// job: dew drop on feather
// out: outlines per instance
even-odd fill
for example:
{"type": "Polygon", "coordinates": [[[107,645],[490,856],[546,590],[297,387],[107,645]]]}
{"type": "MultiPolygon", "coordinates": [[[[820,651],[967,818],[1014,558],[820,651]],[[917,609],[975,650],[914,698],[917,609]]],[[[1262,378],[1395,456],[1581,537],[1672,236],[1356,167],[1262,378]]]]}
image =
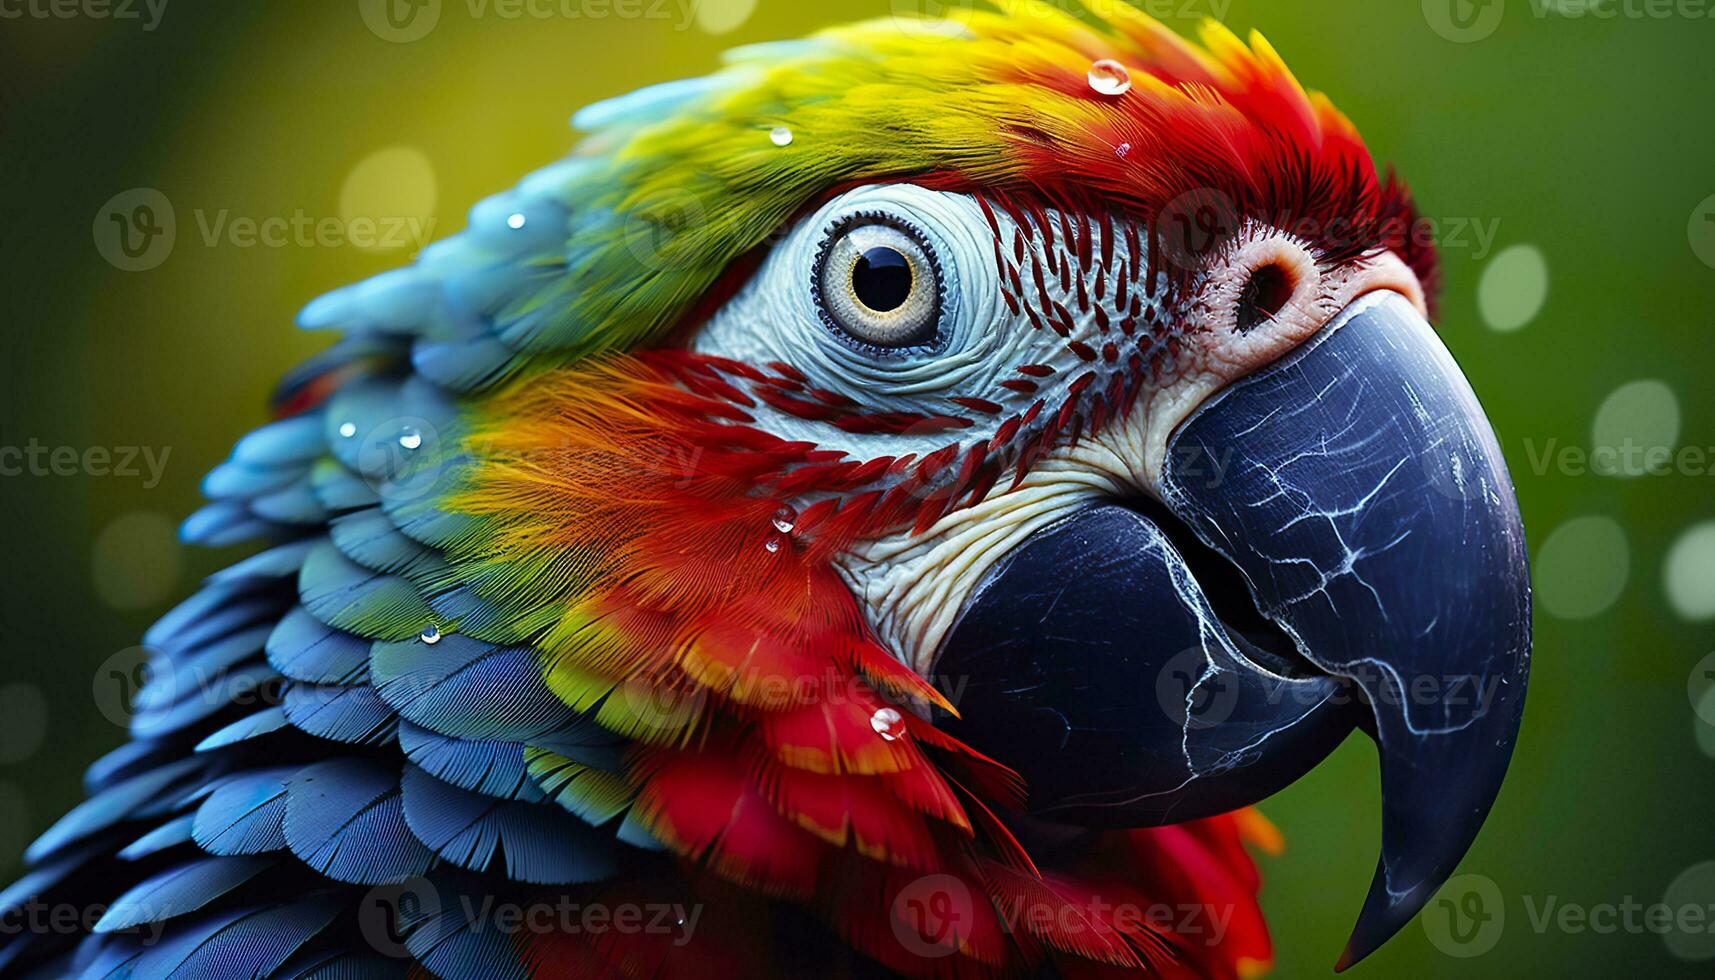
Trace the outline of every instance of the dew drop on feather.
{"type": "Polygon", "coordinates": [[[794,139],[794,135],[792,131],[789,127],[783,125],[774,127],[770,133],[770,140],[775,146],[782,147],[790,145],[794,139]]]}
{"type": "Polygon", "coordinates": [[[1130,142],[1123,142],[1116,146],[1115,151],[1116,156],[1121,159],[1127,158],[1132,148],[1130,142]]]}
{"type": "Polygon", "coordinates": [[[414,427],[408,426],[401,429],[398,439],[398,443],[402,448],[412,451],[419,449],[423,443],[422,433],[414,427]]]}
{"type": "Polygon", "coordinates": [[[765,544],[765,550],[771,554],[778,553],[781,547],[781,540],[777,537],[770,537],[765,544]]]}
{"type": "Polygon", "coordinates": [[[1130,90],[1132,83],[1128,70],[1122,64],[1110,59],[1102,59],[1093,63],[1088,72],[1087,78],[1092,89],[1101,95],[1116,96],[1122,95],[1130,90]]]}
{"type": "Polygon", "coordinates": [[[890,707],[886,707],[876,710],[870,720],[873,730],[885,740],[894,742],[899,736],[899,730],[903,723],[903,717],[897,709],[890,707]]]}
{"type": "Polygon", "coordinates": [[[522,229],[525,225],[527,220],[525,215],[521,213],[513,213],[508,217],[507,222],[508,227],[515,230],[522,229]]]}
{"type": "Polygon", "coordinates": [[[775,529],[783,534],[789,534],[794,530],[798,512],[791,505],[783,505],[773,514],[772,523],[775,529]]]}
{"type": "Polygon", "coordinates": [[[357,431],[357,426],[352,422],[348,421],[341,424],[338,429],[340,437],[349,439],[355,436],[357,431]]]}
{"type": "Polygon", "coordinates": [[[420,634],[420,639],[424,644],[433,645],[439,642],[442,637],[440,630],[435,625],[430,625],[420,634]]]}

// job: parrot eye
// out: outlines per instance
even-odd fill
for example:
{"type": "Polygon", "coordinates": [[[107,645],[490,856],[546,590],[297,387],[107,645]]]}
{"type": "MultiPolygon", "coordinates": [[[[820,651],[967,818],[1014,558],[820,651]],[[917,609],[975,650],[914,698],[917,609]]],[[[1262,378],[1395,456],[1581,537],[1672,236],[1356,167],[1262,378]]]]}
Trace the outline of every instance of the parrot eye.
{"type": "Polygon", "coordinates": [[[923,234],[893,219],[876,215],[859,215],[833,227],[820,250],[813,281],[822,318],[843,339],[864,350],[893,353],[906,349],[932,347],[938,341],[942,300],[941,269],[923,234]]]}

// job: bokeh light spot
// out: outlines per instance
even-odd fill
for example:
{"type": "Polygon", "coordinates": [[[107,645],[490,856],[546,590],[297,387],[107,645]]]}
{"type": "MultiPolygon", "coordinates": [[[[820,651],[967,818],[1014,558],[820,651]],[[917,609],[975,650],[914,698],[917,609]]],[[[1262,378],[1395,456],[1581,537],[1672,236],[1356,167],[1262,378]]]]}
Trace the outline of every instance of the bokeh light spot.
{"type": "Polygon", "coordinates": [[[707,33],[718,35],[728,33],[743,25],[752,15],[756,9],[758,0],[701,0],[696,6],[695,16],[699,27],[707,33]]]}
{"type": "Polygon", "coordinates": [[[1567,521],[1551,533],[1539,550],[1532,573],[1537,599],[1546,611],[1563,619],[1583,619],[1600,615],[1620,597],[1629,576],[1629,547],[1625,531],[1612,519],[1599,516],[1584,516],[1567,521]]]}
{"type": "Polygon", "coordinates": [[[1715,959],[1715,933],[1707,929],[1707,913],[1715,904],[1715,861],[1706,861],[1687,868],[1668,886],[1662,902],[1672,914],[1671,925],[1662,938],[1671,953],[1683,960],[1696,961],[1715,959]],[[1681,918],[1681,911],[1696,913],[1681,918]]]}
{"type": "Polygon", "coordinates": [[[1708,757],[1715,758],[1715,686],[1706,690],[1695,705],[1694,720],[1694,732],[1696,741],[1701,751],[1708,757]]]}
{"type": "Polygon", "coordinates": [[[92,581],[97,596],[112,608],[123,610],[142,609],[160,604],[169,597],[177,584],[180,573],[181,554],[175,527],[166,516],[149,512],[137,512],[120,517],[105,527],[95,541],[92,559],[92,581]]]}
{"type": "Polygon", "coordinates": [[[1644,379],[1621,385],[1606,398],[1596,412],[1592,432],[1592,469],[1603,475],[1633,477],[1664,470],[1672,465],[1672,452],[1677,443],[1681,425],[1680,407],[1676,395],[1668,385],[1658,380],[1644,379]]]}
{"type": "Polygon", "coordinates": [[[427,156],[416,148],[399,146],[377,151],[362,159],[346,176],[340,195],[340,215],[343,225],[343,242],[362,248],[376,249],[421,248],[432,237],[438,189],[434,168],[427,156]]]}
{"type": "Polygon", "coordinates": [[[1542,251],[1533,245],[1522,244],[1509,247],[1495,256],[1484,269],[1478,288],[1478,305],[1480,314],[1489,327],[1499,332],[1511,332],[1522,328],[1537,316],[1546,300],[1549,284],[1547,263],[1542,251]]]}
{"type": "Polygon", "coordinates": [[[1670,604],[1681,617],[1695,622],[1715,618],[1715,520],[1698,524],[1685,531],[1671,547],[1665,561],[1664,586],[1670,604]]]}

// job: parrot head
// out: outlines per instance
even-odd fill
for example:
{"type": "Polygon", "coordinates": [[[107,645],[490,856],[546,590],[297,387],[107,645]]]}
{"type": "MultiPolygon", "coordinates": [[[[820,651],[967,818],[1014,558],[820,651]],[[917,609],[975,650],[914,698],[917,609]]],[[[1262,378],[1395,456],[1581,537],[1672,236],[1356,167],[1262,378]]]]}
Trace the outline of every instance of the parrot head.
{"type": "MultiPolygon", "coordinates": [[[[578,361],[508,385],[485,404],[476,432],[490,454],[449,505],[479,525],[453,552],[457,579],[540,644],[551,686],[647,747],[641,805],[662,838],[762,880],[794,873],[776,855],[745,854],[676,792],[678,768],[754,767],[734,798],[806,772],[890,784],[904,740],[950,736],[1022,777],[1026,803],[1004,822],[1021,841],[1193,820],[1253,804],[1304,775],[1356,728],[1381,747],[1383,852],[1343,964],[1368,955],[1425,904],[1469,846],[1499,790],[1521,715],[1529,652],[1529,599],[1523,531],[1504,461],[1475,396],[1428,323],[1437,270],[1402,185],[1378,176],[1355,129],[1322,95],[1304,92],[1260,35],[1246,44],[1211,22],[1198,49],[1122,5],[1101,31],[1061,17],[973,15],[934,41],[885,23],[830,33],[811,43],[744,50],[714,79],[664,86],[584,111],[613,189],[593,216],[572,208],[540,288],[504,311],[508,347],[577,353],[578,361]],[[745,762],[759,732],[774,757],[745,762]]],[[[857,849],[908,862],[927,843],[852,822],[857,849]]],[[[796,810],[790,792],[780,812],[803,836],[848,844],[847,821],[796,810]]]]}
{"type": "MultiPolygon", "coordinates": [[[[283,854],[326,895],[432,873],[442,895],[540,886],[689,888],[728,920],[690,962],[607,939],[498,946],[469,923],[400,922],[407,952],[437,975],[698,976],[785,949],[746,909],[803,908],[853,950],[911,976],[1109,975],[1105,969],[1232,977],[1268,955],[1244,841],[1271,845],[1274,832],[1250,807],[1309,772],[1356,728],[1380,748],[1382,855],[1341,966],[1369,955],[1426,903],[1470,846],[1497,795],[1521,719],[1530,643],[1526,545],[1507,469],[1473,392],[1430,325],[1437,269],[1403,185],[1378,173],[1354,127],[1323,95],[1302,88],[1267,42],[1208,23],[1195,45],[1121,3],[1092,23],[1030,3],[940,21],[893,19],[735,51],[712,77],[658,86],[583,110],[573,155],[473,209],[469,230],[425,250],[414,265],[317,299],[299,320],[344,337],[282,386],[279,422],[241,441],[185,535],[214,544],[272,532],[288,542],[224,574],[150,633],[166,665],[204,664],[282,686],[276,713],[244,718],[151,683],[132,733],[149,747],[195,732],[196,755],[134,751],[164,787],[202,788],[164,810],[109,788],[31,849],[38,864],[119,821],[177,815],[203,853],[283,854]],[[1196,944],[1114,905],[1220,900],[1244,921],[1224,942],[1196,944]],[[210,647],[237,605],[268,624],[266,648],[210,647]]],[[[317,904],[295,944],[340,920],[317,904]]]]}

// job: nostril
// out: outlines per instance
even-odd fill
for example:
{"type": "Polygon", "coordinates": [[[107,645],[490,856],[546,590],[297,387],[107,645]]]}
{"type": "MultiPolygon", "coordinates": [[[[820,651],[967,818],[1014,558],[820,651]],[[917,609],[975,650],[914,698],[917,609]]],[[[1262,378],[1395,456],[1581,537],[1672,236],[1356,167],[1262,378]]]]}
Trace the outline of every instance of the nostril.
{"type": "Polygon", "coordinates": [[[1296,289],[1295,274],[1276,262],[1270,262],[1259,267],[1253,271],[1240,292],[1235,321],[1238,333],[1246,333],[1271,320],[1285,308],[1296,289]]]}

